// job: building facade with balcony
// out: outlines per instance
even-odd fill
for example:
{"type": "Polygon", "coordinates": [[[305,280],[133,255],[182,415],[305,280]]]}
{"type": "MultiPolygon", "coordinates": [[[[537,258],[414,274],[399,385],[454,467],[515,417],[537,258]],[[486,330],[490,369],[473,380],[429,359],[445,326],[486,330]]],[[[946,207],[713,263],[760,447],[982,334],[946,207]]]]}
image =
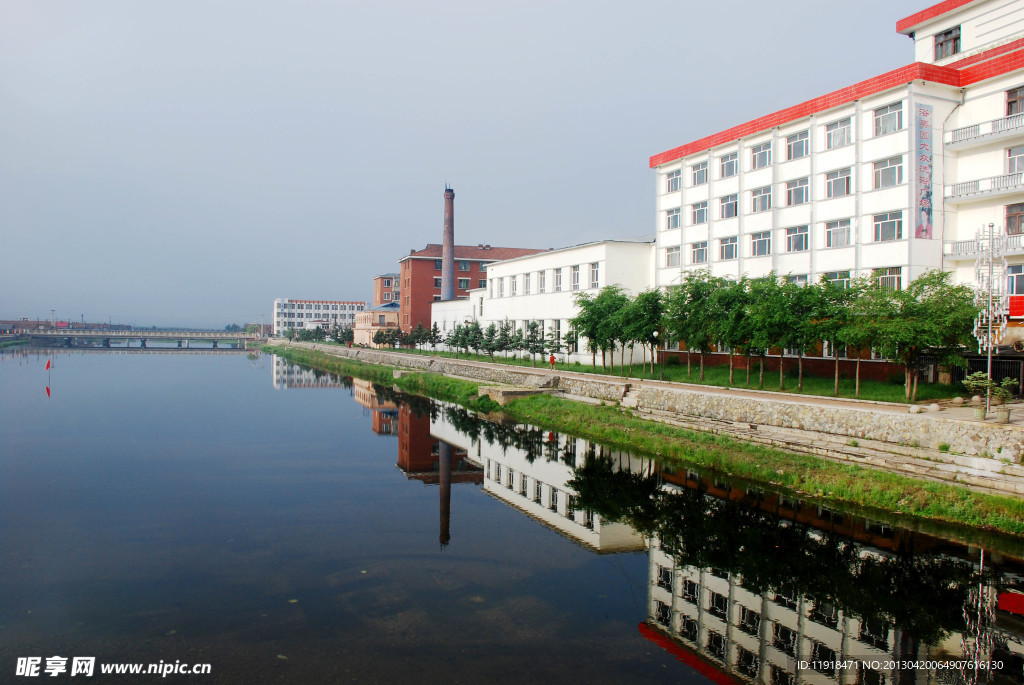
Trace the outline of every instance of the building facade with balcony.
{"type": "Polygon", "coordinates": [[[350,327],[354,326],[356,314],[366,309],[366,303],[362,301],[325,300],[276,298],[273,305],[273,331],[275,336],[281,336],[289,329],[301,330],[319,327],[327,329],[350,327]]]}
{"type": "Polygon", "coordinates": [[[1010,292],[1024,294],[1024,181],[1024,0],[948,0],[897,22],[897,30],[914,40],[914,63],[873,78],[713,134],[651,157],[649,165],[657,171],[657,285],[676,284],[686,272],[703,268],[727,279],[776,273],[798,283],[827,279],[839,282],[866,275],[889,287],[901,288],[928,269],[952,270],[958,283],[975,283],[978,229],[993,223],[999,235],[1008,236],[1010,292]]]}
{"type": "Polygon", "coordinates": [[[353,344],[371,347],[381,347],[372,341],[374,336],[379,330],[399,329],[399,306],[398,302],[393,301],[387,303],[371,307],[356,314],[353,329],[353,344]]]}

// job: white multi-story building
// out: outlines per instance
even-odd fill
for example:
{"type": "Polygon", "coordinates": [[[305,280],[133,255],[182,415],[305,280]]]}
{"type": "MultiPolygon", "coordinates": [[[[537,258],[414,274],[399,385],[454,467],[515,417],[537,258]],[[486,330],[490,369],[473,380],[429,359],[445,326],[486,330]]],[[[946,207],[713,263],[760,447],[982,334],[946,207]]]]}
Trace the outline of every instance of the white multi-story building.
{"type": "Polygon", "coordinates": [[[913,38],[915,63],[693,141],[650,158],[650,166],[657,170],[657,285],[676,284],[687,270],[707,269],[720,277],[759,276],[772,271],[801,283],[826,278],[839,281],[865,274],[897,289],[929,269],[953,270],[957,282],[973,283],[978,230],[990,223],[1009,236],[1010,292],[1024,294],[1024,64],[1024,0],[948,0],[897,22],[897,30],[913,38]]]}
{"type": "MultiPolygon", "coordinates": [[[[539,322],[546,336],[550,331],[561,338],[569,332],[569,321],[579,313],[573,298],[580,293],[595,295],[606,285],[618,285],[632,296],[653,286],[654,241],[650,236],[641,238],[599,241],[496,262],[489,265],[487,288],[470,291],[468,299],[433,303],[431,318],[443,332],[460,323],[476,320],[484,327],[492,323],[512,322],[517,329],[523,329],[532,321],[539,322]]],[[[582,340],[578,347],[585,352],[587,344],[582,340]]],[[[588,352],[578,358],[591,358],[588,352]]]]}
{"type": "Polygon", "coordinates": [[[318,327],[328,329],[350,327],[354,326],[356,313],[364,310],[367,304],[363,301],[324,300],[276,298],[273,307],[273,331],[275,336],[281,336],[288,329],[300,330],[318,327]]]}

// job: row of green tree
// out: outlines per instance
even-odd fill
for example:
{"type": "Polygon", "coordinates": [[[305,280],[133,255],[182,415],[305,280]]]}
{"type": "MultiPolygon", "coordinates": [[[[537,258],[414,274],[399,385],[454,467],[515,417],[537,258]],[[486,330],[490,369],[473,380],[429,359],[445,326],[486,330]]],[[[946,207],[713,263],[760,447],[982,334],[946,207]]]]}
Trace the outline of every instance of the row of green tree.
{"type": "Polygon", "coordinates": [[[939,271],[926,272],[903,289],[884,287],[877,279],[827,280],[802,286],[772,275],[731,281],[702,271],[688,273],[683,282],[664,293],[653,289],[631,297],[617,286],[608,286],[595,295],[580,293],[574,298],[580,313],[570,322],[577,335],[585,339],[596,369],[596,354],[611,354],[614,370],[614,350],[621,350],[624,365],[625,349],[639,345],[653,348],[660,339],[680,343],[682,348],[695,353],[699,355],[701,381],[704,377],[704,356],[716,349],[729,349],[729,383],[733,385],[735,355],[747,356],[747,385],[750,381],[751,358],[759,359],[759,388],[764,385],[764,359],[771,354],[779,355],[779,388],[784,384],[783,354],[795,352],[798,358],[798,388],[803,389],[803,356],[826,342],[835,359],[835,395],[838,391],[840,352],[852,352],[856,362],[856,391],[859,395],[861,358],[872,350],[904,366],[907,399],[915,399],[920,365],[925,354],[944,365],[964,366],[963,351],[976,343],[971,330],[979,311],[969,286],[950,284],[950,274],[939,271]]]}

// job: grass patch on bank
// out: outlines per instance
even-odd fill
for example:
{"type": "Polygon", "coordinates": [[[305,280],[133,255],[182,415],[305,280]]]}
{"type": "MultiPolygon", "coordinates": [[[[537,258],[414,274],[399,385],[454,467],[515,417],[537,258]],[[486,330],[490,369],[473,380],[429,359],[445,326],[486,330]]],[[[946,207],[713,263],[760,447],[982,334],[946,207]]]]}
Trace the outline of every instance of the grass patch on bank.
{"type": "Polygon", "coordinates": [[[502,411],[508,418],[550,430],[556,430],[631,451],[653,455],[669,465],[691,465],[807,495],[823,502],[849,504],[903,515],[1018,535],[1024,534],[1024,501],[1010,497],[982,494],[948,484],[917,480],[905,476],[747,443],[728,437],[676,427],[635,417],[616,406],[592,405],[543,394],[520,398],[501,408],[487,397],[476,397],[480,384],[432,373],[406,372],[394,379],[393,367],[364,363],[301,348],[265,346],[265,351],[330,372],[358,377],[386,385],[396,385],[404,391],[456,403],[479,412],[502,411]]]}
{"type": "Polygon", "coordinates": [[[517,420],[585,437],[626,449],[648,452],[667,462],[700,466],[741,478],[769,484],[825,500],[884,510],[893,513],[961,524],[1018,535],[1024,534],[1024,501],[1009,497],[983,494],[947,484],[916,480],[905,476],[741,442],[727,437],[684,429],[638,418],[612,406],[594,406],[544,395],[518,398],[503,409],[517,420]]]}
{"type": "Polygon", "coordinates": [[[12,340],[0,342],[0,349],[24,345],[28,345],[31,341],[26,339],[21,339],[17,340],[12,340]]]}

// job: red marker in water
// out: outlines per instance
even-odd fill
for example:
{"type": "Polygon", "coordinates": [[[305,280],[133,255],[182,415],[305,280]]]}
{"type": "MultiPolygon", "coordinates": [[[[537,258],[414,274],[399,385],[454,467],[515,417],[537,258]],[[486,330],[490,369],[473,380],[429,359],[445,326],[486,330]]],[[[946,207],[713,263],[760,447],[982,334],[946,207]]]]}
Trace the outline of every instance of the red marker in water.
{"type": "Polygon", "coordinates": [[[51,365],[51,363],[49,359],[48,358],[46,365],[46,370],[49,370],[51,365]]]}
{"type": "Polygon", "coordinates": [[[50,388],[48,385],[46,388],[46,392],[48,399],[50,396],[50,388]]]}

